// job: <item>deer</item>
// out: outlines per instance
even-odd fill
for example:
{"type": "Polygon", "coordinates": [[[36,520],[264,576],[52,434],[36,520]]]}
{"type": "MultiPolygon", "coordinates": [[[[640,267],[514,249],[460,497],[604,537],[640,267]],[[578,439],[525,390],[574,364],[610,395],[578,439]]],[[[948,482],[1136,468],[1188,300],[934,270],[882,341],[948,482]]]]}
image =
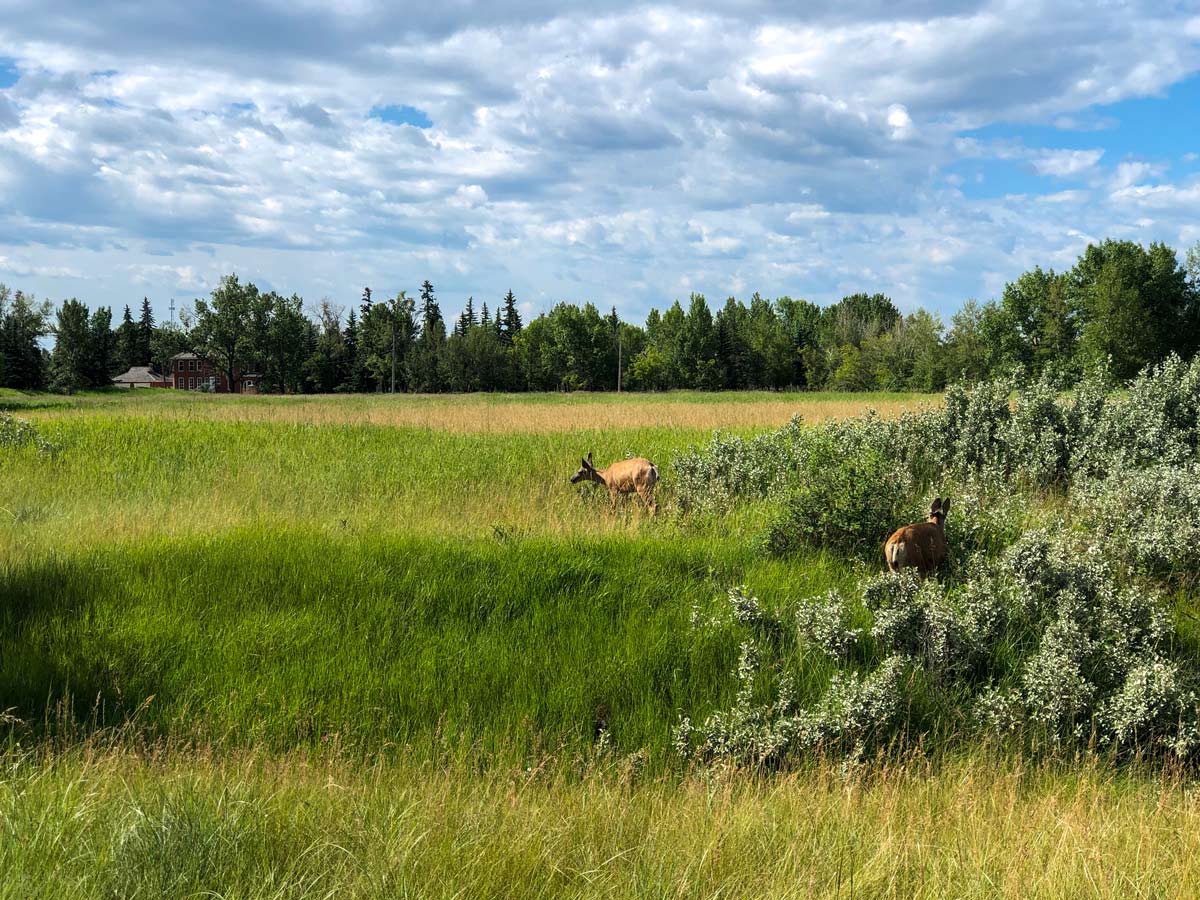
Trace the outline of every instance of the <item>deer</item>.
{"type": "Polygon", "coordinates": [[[658,505],[652,497],[659,474],[657,466],[646,458],[635,458],[618,461],[600,471],[592,465],[592,452],[587,457],[581,460],[583,466],[569,479],[572,485],[586,480],[605,486],[609,492],[612,508],[616,508],[618,495],[629,494],[636,492],[652,515],[657,513],[658,505]]]}
{"type": "Polygon", "coordinates": [[[944,525],[951,501],[940,497],[933,500],[928,520],[903,526],[895,531],[883,546],[888,570],[895,572],[907,567],[914,567],[923,578],[940,566],[948,554],[944,525]]]}

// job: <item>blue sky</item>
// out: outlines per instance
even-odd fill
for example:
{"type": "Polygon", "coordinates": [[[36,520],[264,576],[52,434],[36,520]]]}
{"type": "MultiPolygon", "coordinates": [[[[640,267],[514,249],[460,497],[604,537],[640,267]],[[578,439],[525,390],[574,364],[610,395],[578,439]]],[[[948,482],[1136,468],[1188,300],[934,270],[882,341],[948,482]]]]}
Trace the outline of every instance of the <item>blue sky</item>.
{"type": "Polygon", "coordinates": [[[614,305],[629,319],[700,290],[716,305],[729,295],[802,296],[824,304],[856,290],[887,292],[906,310],[922,305],[948,316],[968,297],[987,299],[1032,265],[1068,267],[1089,242],[1111,236],[1188,248],[1200,239],[1200,2],[1123,4],[844,0],[586,4],[544,0],[448,4],[421,10],[366,0],[338,3],[125,3],[99,13],[91,3],[10,0],[0,18],[0,281],[57,301],[70,296],[119,308],[149,295],[161,317],[173,296],[181,307],[232,270],[268,288],[349,305],[370,285],[379,296],[433,281],[450,316],[469,294],[491,305],[511,287],[529,316],[561,299],[614,305]]]}

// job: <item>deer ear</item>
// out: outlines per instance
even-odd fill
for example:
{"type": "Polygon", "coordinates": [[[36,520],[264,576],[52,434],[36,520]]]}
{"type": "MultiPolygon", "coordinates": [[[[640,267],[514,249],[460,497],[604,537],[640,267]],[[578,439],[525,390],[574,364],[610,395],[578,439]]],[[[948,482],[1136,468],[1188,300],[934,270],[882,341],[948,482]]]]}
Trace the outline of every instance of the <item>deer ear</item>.
{"type": "Polygon", "coordinates": [[[590,466],[588,460],[586,459],[581,458],[582,468],[586,469],[590,468],[590,466]]]}
{"type": "Polygon", "coordinates": [[[588,454],[586,462],[590,465],[591,465],[592,461],[592,453],[590,450],[588,454]]]}
{"type": "Polygon", "coordinates": [[[947,514],[949,510],[951,502],[950,498],[945,498],[942,503],[942,513],[947,514]]]}
{"type": "Polygon", "coordinates": [[[933,501],[931,508],[931,514],[938,512],[942,507],[942,499],[939,497],[933,501]]]}

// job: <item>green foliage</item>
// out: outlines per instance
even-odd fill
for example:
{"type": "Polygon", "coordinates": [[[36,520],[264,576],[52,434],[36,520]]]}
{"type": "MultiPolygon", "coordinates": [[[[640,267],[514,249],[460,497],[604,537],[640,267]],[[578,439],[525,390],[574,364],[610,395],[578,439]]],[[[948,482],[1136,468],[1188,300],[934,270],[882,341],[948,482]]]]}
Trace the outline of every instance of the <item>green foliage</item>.
{"type": "Polygon", "coordinates": [[[0,282],[0,386],[22,390],[43,390],[47,383],[47,370],[38,341],[50,332],[49,320],[51,312],[49,303],[36,301],[34,297],[19,290],[14,291],[0,282]]]}
{"type": "Polygon", "coordinates": [[[770,524],[764,537],[765,548],[774,553],[785,553],[802,546],[828,549],[851,555],[867,556],[877,554],[888,535],[898,524],[916,518],[911,501],[912,482],[905,469],[894,462],[882,451],[869,447],[844,455],[834,441],[811,448],[803,468],[796,473],[781,511],[770,524]]]}
{"type": "Polygon", "coordinates": [[[51,360],[51,383],[55,390],[65,393],[71,393],[80,389],[92,386],[92,351],[87,306],[72,298],[64,302],[57,312],[57,323],[55,329],[56,344],[51,360]]]}
{"type": "Polygon", "coordinates": [[[247,370],[247,364],[253,357],[252,317],[261,306],[258,288],[252,283],[242,284],[235,273],[223,277],[218,287],[214,289],[209,300],[199,299],[195,301],[196,322],[191,337],[197,352],[209,359],[215,368],[222,372],[230,386],[236,384],[239,375],[247,370]]]}

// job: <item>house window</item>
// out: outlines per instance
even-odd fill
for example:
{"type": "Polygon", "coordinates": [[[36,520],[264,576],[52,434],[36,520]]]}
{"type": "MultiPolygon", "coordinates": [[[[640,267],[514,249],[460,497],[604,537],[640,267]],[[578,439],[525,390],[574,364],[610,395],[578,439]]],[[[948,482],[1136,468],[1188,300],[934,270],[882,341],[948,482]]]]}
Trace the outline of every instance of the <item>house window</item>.
{"type": "Polygon", "coordinates": [[[188,367],[189,371],[195,371],[196,367],[196,360],[188,360],[188,367]]]}
{"type": "Polygon", "coordinates": [[[188,389],[191,390],[195,388],[195,379],[193,375],[188,378],[188,389]]]}

